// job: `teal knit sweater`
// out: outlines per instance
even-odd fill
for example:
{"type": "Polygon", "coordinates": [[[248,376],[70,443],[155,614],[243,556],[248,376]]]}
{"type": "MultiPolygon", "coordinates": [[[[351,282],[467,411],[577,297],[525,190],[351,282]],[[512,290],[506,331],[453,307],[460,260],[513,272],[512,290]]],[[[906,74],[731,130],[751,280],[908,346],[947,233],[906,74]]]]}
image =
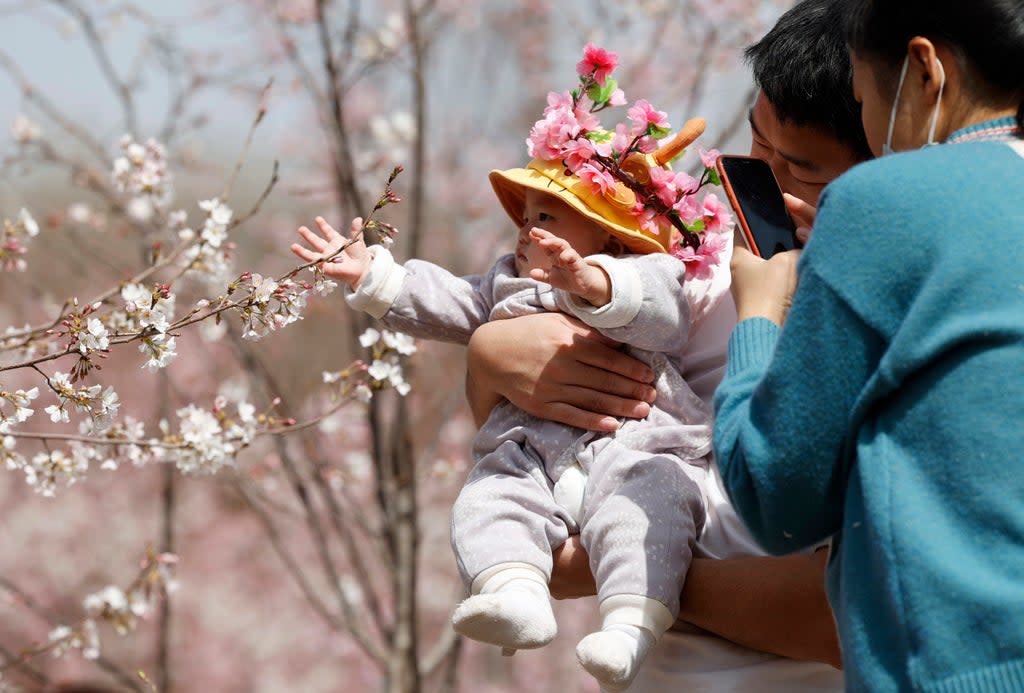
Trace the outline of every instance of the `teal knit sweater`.
{"type": "Polygon", "coordinates": [[[861,164],[834,182],[822,196],[814,233],[798,264],[799,286],[783,330],[764,318],[742,321],[731,336],[727,374],[716,394],[715,444],[725,484],[740,515],[766,549],[779,555],[834,537],[826,585],[840,631],[848,691],[1024,692],[1024,159],[1005,143],[988,141],[941,145],[861,164]]]}

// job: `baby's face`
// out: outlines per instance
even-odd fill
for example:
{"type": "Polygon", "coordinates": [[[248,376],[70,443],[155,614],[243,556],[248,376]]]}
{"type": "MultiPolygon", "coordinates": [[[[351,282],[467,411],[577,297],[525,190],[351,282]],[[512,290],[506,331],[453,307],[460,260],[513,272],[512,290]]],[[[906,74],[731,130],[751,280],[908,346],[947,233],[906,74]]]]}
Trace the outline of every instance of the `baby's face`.
{"type": "Polygon", "coordinates": [[[532,228],[538,227],[568,242],[583,257],[603,252],[611,235],[595,223],[573,209],[555,196],[537,190],[527,189],[524,210],[525,221],[520,227],[515,252],[516,269],[519,276],[528,276],[531,269],[550,269],[550,263],[546,254],[531,240],[529,233],[532,228]]]}

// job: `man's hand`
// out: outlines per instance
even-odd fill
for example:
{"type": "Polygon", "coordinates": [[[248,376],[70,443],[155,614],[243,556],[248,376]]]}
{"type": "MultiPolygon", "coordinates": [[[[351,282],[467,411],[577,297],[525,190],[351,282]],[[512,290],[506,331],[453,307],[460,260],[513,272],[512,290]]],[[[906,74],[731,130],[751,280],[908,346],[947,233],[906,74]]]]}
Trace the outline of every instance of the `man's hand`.
{"type": "Polygon", "coordinates": [[[542,418],[589,430],[610,432],[618,428],[620,417],[641,418],[648,414],[656,393],[652,385],[654,375],[646,365],[617,350],[618,344],[579,322],[560,313],[544,313],[486,323],[477,329],[469,342],[467,394],[477,425],[482,425],[493,408],[503,397],[528,413],[542,418]]]}
{"type": "Polygon", "coordinates": [[[553,599],[570,599],[596,595],[596,584],[589,563],[589,558],[581,543],[578,535],[572,535],[560,546],[553,551],[553,567],[549,587],[553,599]]]}
{"type": "Polygon", "coordinates": [[[351,221],[349,239],[341,235],[321,217],[316,217],[315,222],[322,234],[317,234],[304,225],[298,229],[298,234],[305,240],[309,247],[296,243],[291,245],[290,251],[306,262],[312,262],[322,259],[331,259],[320,264],[326,276],[346,282],[353,290],[358,287],[372,263],[372,258],[362,238],[362,219],[358,217],[351,221]]]}
{"type": "Polygon", "coordinates": [[[816,207],[795,196],[785,192],[783,195],[787,209],[797,225],[796,231],[796,235],[798,239],[802,244],[806,244],[811,234],[816,215],[816,207]]]}
{"type": "MultiPolygon", "coordinates": [[[[726,559],[694,559],[688,572],[681,597],[679,619],[745,647],[798,660],[819,661],[841,669],[841,655],[833,617],[824,590],[827,550],[820,550],[812,555],[793,555],[782,557],[755,556],[726,559]]],[[[569,599],[596,595],[596,585],[590,569],[588,555],[575,534],[554,551],[550,590],[554,599],[569,599]]]]}

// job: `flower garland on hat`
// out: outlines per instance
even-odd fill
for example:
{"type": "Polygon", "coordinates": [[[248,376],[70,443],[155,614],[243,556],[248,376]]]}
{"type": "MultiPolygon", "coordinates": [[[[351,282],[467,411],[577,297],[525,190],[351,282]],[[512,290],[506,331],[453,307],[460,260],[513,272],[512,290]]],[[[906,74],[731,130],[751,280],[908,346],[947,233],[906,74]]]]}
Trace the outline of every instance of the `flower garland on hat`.
{"type": "Polygon", "coordinates": [[[595,194],[632,215],[640,229],[655,235],[671,227],[675,231],[670,253],[687,264],[687,278],[708,278],[729,243],[724,233],[732,229],[733,221],[727,206],[711,193],[698,200],[697,193],[707,184],[721,184],[714,166],[719,152],[699,150],[704,170],[699,180],[684,172],[675,172],[665,165],[682,153],[682,149],[703,131],[703,120],[692,121],[664,146],[658,144],[673,131],[665,113],[643,99],[636,101],[627,111],[628,122],[619,123],[611,130],[605,129],[596,114],[610,107],[626,105],[625,95],[611,76],[618,64],[618,54],[587,43],[582,60],[576,66],[580,84],[570,92],[549,92],[543,117],[535,123],[526,142],[531,158],[561,162],[568,173],[577,177],[595,194]]]}

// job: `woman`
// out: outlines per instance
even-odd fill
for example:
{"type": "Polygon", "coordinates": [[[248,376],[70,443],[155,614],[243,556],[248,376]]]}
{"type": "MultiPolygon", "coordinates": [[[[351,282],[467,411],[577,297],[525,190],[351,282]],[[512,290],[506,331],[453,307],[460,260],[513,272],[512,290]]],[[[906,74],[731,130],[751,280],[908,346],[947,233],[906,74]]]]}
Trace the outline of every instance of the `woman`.
{"type": "Polygon", "coordinates": [[[725,484],[739,512],[762,545],[779,554],[834,536],[827,586],[839,628],[848,691],[1020,691],[1024,689],[1024,475],[1019,465],[1024,447],[1024,142],[1024,4],[1018,0],[849,0],[847,32],[865,131],[874,153],[901,152],[856,167],[825,188],[812,237],[802,255],[782,253],[766,263],[738,249],[733,260],[733,289],[740,321],[731,337],[727,374],[716,394],[716,447],[725,484]]]}

